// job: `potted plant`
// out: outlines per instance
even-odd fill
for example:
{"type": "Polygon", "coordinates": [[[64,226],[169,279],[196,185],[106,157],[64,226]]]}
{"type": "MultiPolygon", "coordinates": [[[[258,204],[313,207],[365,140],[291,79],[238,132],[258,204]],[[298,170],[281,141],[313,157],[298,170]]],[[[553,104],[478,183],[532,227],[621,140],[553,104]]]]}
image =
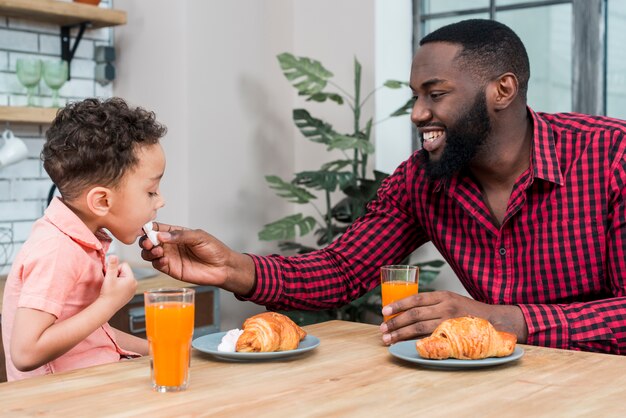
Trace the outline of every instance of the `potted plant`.
{"type": "MultiPolygon", "coordinates": [[[[372,127],[376,124],[371,118],[363,123],[361,112],[364,105],[380,88],[398,89],[409,84],[403,81],[389,80],[364,96],[361,90],[361,64],[354,58],[354,92],[350,93],[332,81],[333,74],[318,61],[305,57],[297,57],[289,53],[282,53],[277,57],[285,77],[307,101],[330,102],[340,106],[345,104],[352,110],[353,132],[345,133],[337,132],[329,123],[313,116],[304,108],[293,109],[293,121],[306,139],[326,146],[328,151],[340,150],[344,158],[325,162],[319,169],[296,172],[290,182],[272,174],[265,177],[270,186],[281,197],[293,203],[312,205],[320,217],[306,216],[301,213],[290,215],[265,225],[258,235],[261,241],[279,241],[279,248],[284,251],[290,251],[302,254],[318,249],[298,242],[295,237],[315,233],[318,248],[327,245],[347,230],[351,223],[364,214],[367,203],[374,198],[381,183],[389,174],[374,170],[368,178],[367,167],[368,159],[374,152],[374,145],[371,140],[372,127]],[[316,204],[319,194],[324,197],[321,205],[316,204]],[[332,201],[338,190],[342,196],[336,201],[332,201]]],[[[303,311],[285,312],[300,324],[304,324],[331,319],[340,319],[367,322],[380,322],[380,290],[377,288],[345,306],[331,311],[311,312],[303,311]]],[[[440,259],[420,263],[420,284],[425,287],[435,278],[443,264],[440,259]]],[[[412,98],[389,116],[401,116],[409,113],[413,103],[412,98]]]]}

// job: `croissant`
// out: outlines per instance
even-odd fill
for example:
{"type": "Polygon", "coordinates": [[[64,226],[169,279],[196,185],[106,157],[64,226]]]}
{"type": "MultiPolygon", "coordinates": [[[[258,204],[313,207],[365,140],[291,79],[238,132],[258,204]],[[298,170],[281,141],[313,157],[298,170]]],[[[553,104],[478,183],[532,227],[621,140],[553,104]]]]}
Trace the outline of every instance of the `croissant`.
{"type": "Polygon", "coordinates": [[[275,312],[265,312],[253,316],[245,320],[243,324],[243,332],[237,341],[236,348],[236,352],[267,352],[291,350],[297,348],[300,342],[306,335],[305,331],[286,316],[275,312]]]}
{"type": "Polygon", "coordinates": [[[420,356],[427,359],[445,359],[449,358],[464,359],[483,359],[489,357],[502,357],[510,355],[514,350],[517,340],[516,336],[510,333],[497,331],[488,320],[480,318],[468,316],[445,320],[434,330],[431,336],[416,341],[416,348],[420,356]]]}

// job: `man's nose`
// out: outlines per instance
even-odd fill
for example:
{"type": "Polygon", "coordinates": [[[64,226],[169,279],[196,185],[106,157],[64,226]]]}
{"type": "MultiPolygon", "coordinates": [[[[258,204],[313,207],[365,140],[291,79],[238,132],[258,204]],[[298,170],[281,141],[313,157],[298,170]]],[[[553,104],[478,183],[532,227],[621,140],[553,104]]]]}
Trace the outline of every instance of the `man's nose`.
{"type": "Polygon", "coordinates": [[[432,114],[430,108],[424,104],[424,100],[420,100],[420,98],[417,98],[413,106],[411,114],[411,120],[415,125],[419,125],[430,120],[432,118],[432,114]]]}

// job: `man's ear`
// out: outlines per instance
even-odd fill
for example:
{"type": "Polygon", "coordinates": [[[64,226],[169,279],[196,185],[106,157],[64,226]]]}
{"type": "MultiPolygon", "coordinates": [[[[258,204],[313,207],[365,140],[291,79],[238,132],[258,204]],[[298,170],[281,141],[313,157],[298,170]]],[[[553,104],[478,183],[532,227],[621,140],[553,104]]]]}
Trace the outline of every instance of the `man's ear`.
{"type": "Polygon", "coordinates": [[[97,186],[89,190],[86,197],[87,201],[87,205],[89,209],[94,215],[99,216],[105,216],[110,211],[113,201],[113,194],[111,189],[105,187],[97,186]]]}
{"type": "Polygon", "coordinates": [[[519,83],[517,77],[512,73],[508,72],[501,75],[495,80],[493,82],[489,83],[487,97],[496,112],[506,109],[518,96],[519,88],[519,83]]]}

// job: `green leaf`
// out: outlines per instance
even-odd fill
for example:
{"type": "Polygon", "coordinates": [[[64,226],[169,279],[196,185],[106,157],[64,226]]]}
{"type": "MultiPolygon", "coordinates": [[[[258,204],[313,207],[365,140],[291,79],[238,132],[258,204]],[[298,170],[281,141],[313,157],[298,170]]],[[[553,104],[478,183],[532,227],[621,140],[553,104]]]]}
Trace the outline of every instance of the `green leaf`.
{"type": "Polygon", "coordinates": [[[322,165],[321,168],[322,171],[338,171],[347,166],[351,166],[352,164],[352,160],[336,160],[329,162],[322,165]]]}
{"type": "Polygon", "coordinates": [[[316,220],[312,216],[305,217],[300,213],[288,216],[274,222],[265,225],[263,229],[258,233],[258,238],[263,241],[282,240],[293,240],[296,235],[296,229],[299,229],[301,236],[308,234],[317,224],[316,220]]]}
{"type": "Polygon", "coordinates": [[[357,60],[355,55],[354,60],[354,96],[356,101],[360,101],[361,83],[361,79],[362,67],[358,60],[357,60]]]}
{"type": "Polygon", "coordinates": [[[428,267],[439,268],[446,264],[445,261],[441,260],[431,260],[429,261],[415,263],[415,265],[421,268],[428,267]]]}
{"type": "Polygon", "coordinates": [[[398,89],[404,86],[408,87],[409,83],[403,81],[393,80],[387,80],[383,85],[388,88],[394,89],[398,89]]]}
{"type": "Polygon", "coordinates": [[[342,234],[347,230],[348,226],[343,226],[331,225],[330,229],[332,238],[329,242],[328,237],[328,228],[325,227],[317,229],[315,232],[315,234],[318,238],[316,242],[318,246],[325,246],[329,244],[338,236],[342,234]]]}
{"type": "Polygon", "coordinates": [[[419,277],[419,286],[423,286],[427,285],[431,283],[435,280],[439,273],[439,271],[431,270],[420,270],[419,277]]]}
{"type": "MultiPolygon", "coordinates": [[[[338,213],[338,216],[350,216],[352,221],[363,215],[365,212],[366,206],[376,195],[381,183],[387,175],[384,173],[375,171],[375,180],[365,179],[359,179],[359,185],[350,185],[347,187],[341,189],[347,197],[339,203],[349,208],[343,210],[344,213],[338,213]]],[[[333,208],[333,217],[335,214],[335,208],[333,208]]]]}
{"type": "Polygon", "coordinates": [[[284,242],[280,242],[278,245],[281,251],[285,252],[288,251],[295,251],[299,254],[305,254],[316,250],[316,248],[311,247],[303,245],[299,243],[291,241],[286,241],[284,242]]]}
{"type": "Polygon", "coordinates": [[[375,181],[380,185],[385,178],[389,176],[389,174],[380,171],[374,170],[373,171],[375,177],[375,181]]]}
{"type": "Polygon", "coordinates": [[[318,198],[305,189],[288,182],[286,182],[277,176],[266,176],[265,178],[272,189],[277,190],[277,195],[286,199],[290,202],[301,204],[308,203],[312,200],[318,198]]]}
{"type": "Polygon", "coordinates": [[[316,93],[312,95],[307,98],[307,101],[311,101],[322,102],[326,101],[327,99],[335,102],[340,105],[344,104],[344,100],[342,96],[336,93],[332,93],[320,92],[321,93],[316,93]]]}
{"type": "Polygon", "coordinates": [[[415,100],[411,97],[403,106],[397,109],[397,110],[390,114],[391,117],[401,116],[410,114],[414,104],[415,100]]]}
{"type": "Polygon", "coordinates": [[[295,109],[293,112],[293,119],[296,125],[304,136],[313,142],[322,143],[328,145],[338,134],[333,130],[331,125],[326,123],[319,119],[312,117],[306,109],[295,109]]]}
{"type": "Polygon", "coordinates": [[[370,142],[364,139],[357,138],[353,136],[338,134],[332,138],[328,144],[328,150],[337,149],[344,150],[353,149],[357,149],[364,154],[370,154],[374,152],[374,145],[370,142]]]}
{"type": "Polygon", "coordinates": [[[319,190],[325,190],[329,192],[332,192],[336,190],[338,185],[341,186],[348,184],[353,181],[353,176],[352,172],[320,171],[305,171],[297,173],[294,182],[299,185],[319,190]]]}
{"type": "Polygon", "coordinates": [[[350,197],[362,200],[364,203],[364,205],[375,196],[380,184],[374,180],[366,179],[360,179],[359,185],[349,187],[343,190],[346,195],[350,197]]]}
{"type": "Polygon", "coordinates": [[[331,78],[333,74],[322,66],[320,62],[306,57],[296,57],[289,53],[282,53],[277,56],[281,68],[285,76],[299,92],[299,94],[311,96],[322,91],[327,86],[327,80],[331,78]]]}
{"type": "Polygon", "coordinates": [[[370,140],[371,131],[373,124],[373,118],[369,118],[367,122],[365,128],[365,129],[362,134],[363,138],[369,142],[370,140]]]}

